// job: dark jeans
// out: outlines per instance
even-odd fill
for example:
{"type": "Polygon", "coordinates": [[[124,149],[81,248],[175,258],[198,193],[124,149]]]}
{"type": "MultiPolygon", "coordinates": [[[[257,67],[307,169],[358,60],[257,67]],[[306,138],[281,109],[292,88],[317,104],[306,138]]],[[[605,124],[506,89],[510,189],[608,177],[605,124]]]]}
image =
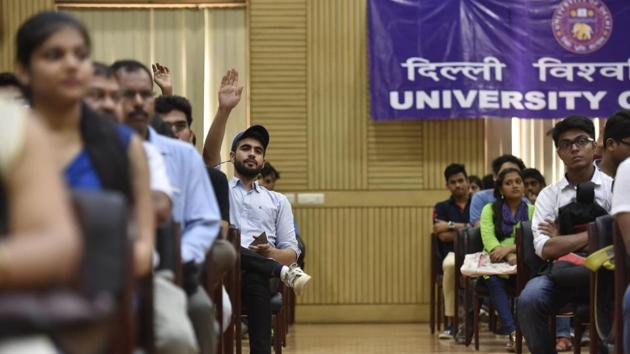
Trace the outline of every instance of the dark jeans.
{"type": "Polygon", "coordinates": [[[508,283],[513,283],[513,281],[496,276],[491,276],[485,279],[484,280],[490,295],[491,300],[500,317],[503,326],[504,334],[510,334],[517,329],[514,320],[507,290],[508,283]]]}
{"type": "MultiPolygon", "coordinates": [[[[524,336],[527,340],[528,347],[531,353],[542,354],[555,354],[555,339],[553,335],[549,333],[549,318],[555,314],[557,310],[561,308],[570,302],[587,302],[588,298],[584,299],[584,293],[588,294],[588,288],[579,294],[576,290],[569,290],[560,288],[555,285],[547,275],[540,275],[532,279],[527,283],[518,300],[517,308],[518,314],[518,322],[524,336]]],[[[565,327],[568,323],[568,318],[562,321],[562,327],[565,327]]],[[[561,325],[558,321],[557,326],[561,325]]]]}
{"type": "Polygon", "coordinates": [[[250,352],[252,354],[271,354],[271,319],[272,315],[271,302],[270,277],[279,276],[278,269],[282,267],[276,262],[266,258],[248,249],[241,247],[242,287],[242,293],[243,305],[247,309],[250,352]]]}

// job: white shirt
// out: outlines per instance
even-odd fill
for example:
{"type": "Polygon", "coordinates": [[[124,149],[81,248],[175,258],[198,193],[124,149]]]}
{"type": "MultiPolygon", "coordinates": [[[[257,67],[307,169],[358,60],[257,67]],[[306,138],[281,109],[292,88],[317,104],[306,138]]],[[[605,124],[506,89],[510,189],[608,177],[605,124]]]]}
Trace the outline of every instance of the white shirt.
{"type": "MultiPolygon", "coordinates": [[[[558,212],[559,208],[572,202],[575,201],[576,195],[575,187],[571,185],[565,176],[559,181],[544,188],[539,195],[536,200],[534,216],[532,222],[533,239],[535,252],[539,257],[543,258],[542,253],[545,244],[551,237],[538,231],[538,225],[547,219],[555,221],[558,216],[558,212]]],[[[612,199],[612,179],[595,167],[595,171],[591,180],[595,185],[595,201],[607,211],[610,212],[612,199]]]]}
{"type": "Polygon", "coordinates": [[[630,157],[620,164],[617,170],[613,194],[611,214],[615,216],[620,213],[630,212],[630,157]]]}
{"type": "Polygon", "coordinates": [[[150,143],[144,140],[143,144],[147,157],[150,176],[150,189],[153,191],[164,192],[172,201],[173,197],[173,190],[165,168],[164,160],[160,152],[150,143]]]}

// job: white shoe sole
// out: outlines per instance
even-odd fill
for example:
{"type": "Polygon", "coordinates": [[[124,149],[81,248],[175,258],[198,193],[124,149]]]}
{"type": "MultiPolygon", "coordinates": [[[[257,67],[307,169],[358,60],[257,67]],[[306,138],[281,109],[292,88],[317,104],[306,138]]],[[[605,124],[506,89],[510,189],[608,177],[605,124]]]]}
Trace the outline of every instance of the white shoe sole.
{"type": "Polygon", "coordinates": [[[303,274],[305,275],[300,276],[294,283],[292,287],[297,296],[302,294],[304,289],[311,279],[311,276],[307,274],[303,274]]]}

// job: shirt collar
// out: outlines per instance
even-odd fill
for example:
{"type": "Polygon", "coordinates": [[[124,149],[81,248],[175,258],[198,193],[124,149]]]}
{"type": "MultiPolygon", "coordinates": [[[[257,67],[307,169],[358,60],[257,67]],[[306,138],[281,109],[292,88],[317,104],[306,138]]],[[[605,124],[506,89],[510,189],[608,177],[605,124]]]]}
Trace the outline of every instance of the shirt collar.
{"type": "MultiPolygon", "coordinates": [[[[592,175],[591,182],[592,182],[597,186],[601,186],[603,182],[602,179],[602,172],[598,169],[600,168],[595,167],[593,177],[592,175]]],[[[564,189],[574,188],[568,180],[565,174],[561,180],[559,182],[559,186],[560,190],[566,190],[564,189]]]]}
{"type": "MultiPolygon", "coordinates": [[[[230,187],[233,188],[234,188],[239,185],[243,186],[243,188],[245,188],[243,184],[240,179],[234,176],[231,180],[230,183],[230,187]]],[[[260,191],[260,187],[257,181],[254,181],[252,184],[252,189],[257,192],[259,193],[260,191]]]]}

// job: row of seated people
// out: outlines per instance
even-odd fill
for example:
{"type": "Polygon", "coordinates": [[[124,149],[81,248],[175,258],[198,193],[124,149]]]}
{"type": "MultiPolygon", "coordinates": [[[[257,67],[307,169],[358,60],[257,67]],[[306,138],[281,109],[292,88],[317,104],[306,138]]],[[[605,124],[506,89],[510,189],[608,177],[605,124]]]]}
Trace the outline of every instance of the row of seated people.
{"type": "MultiPolygon", "coordinates": [[[[565,269],[581,263],[588,241],[584,224],[603,214],[615,215],[623,236],[629,236],[628,219],[630,209],[627,202],[630,164],[630,112],[619,111],[607,119],[601,146],[596,145],[594,124],[588,117],[570,116],[555,125],[550,132],[558,155],[564,165],[566,173],[562,179],[547,186],[541,173],[534,169],[526,169],[522,160],[512,155],[503,155],[493,161],[494,188],[472,193],[465,167],[460,164],[451,164],[445,170],[444,175],[451,198],[435,205],[433,235],[437,238],[443,274],[444,311],[446,318],[452,320],[456,315],[455,256],[453,252],[453,243],[458,231],[479,227],[484,251],[488,253],[492,262],[506,262],[513,265],[517,263],[515,237],[520,224],[526,221],[531,223],[533,235],[532,246],[537,257],[545,261],[545,266],[528,282],[518,298],[518,324],[515,320],[508,290],[514,287],[514,277],[500,276],[484,276],[483,282],[487,288],[492,306],[498,314],[502,325],[496,332],[506,336],[506,349],[513,352],[516,330],[520,328],[532,353],[551,353],[568,351],[581,342],[589,340],[587,336],[571,341],[571,317],[557,317],[555,338],[549,334],[547,323],[557,309],[568,303],[588,303],[588,273],[582,266],[577,276],[565,269]]],[[[454,337],[459,343],[464,342],[466,335],[461,324],[459,328],[447,328],[439,337],[444,339],[454,337]]],[[[472,309],[463,309],[464,314],[472,309]]]]}
{"type": "MultiPolygon", "coordinates": [[[[225,273],[240,259],[243,307],[247,308],[251,353],[271,353],[271,300],[270,278],[278,278],[299,295],[310,279],[296,263],[301,253],[296,236],[291,206],[285,197],[260,185],[257,179],[265,163],[265,155],[270,139],[268,131],[260,125],[253,126],[234,136],[229,158],[235,167],[235,176],[230,182],[219,169],[221,146],[229,113],[240,101],[243,87],[238,85],[238,72],[232,68],[223,76],[219,93],[219,108],[205,142],[203,157],[193,146],[191,106],[185,98],[169,96],[154,97],[154,80],[168,94],[170,80],[165,66],[153,65],[154,76],[144,64],[134,60],[119,60],[109,66],[92,62],[90,55],[91,39],[84,25],[69,15],[59,12],[42,12],[28,19],[19,28],[16,38],[16,89],[0,88],[1,135],[0,146],[1,203],[0,232],[0,295],[12,291],[26,291],[75,286],[82,257],[80,232],[69,208],[65,193],[114,192],[122,196],[128,210],[129,228],[133,241],[130,268],[135,279],[152,279],[153,323],[146,324],[155,335],[151,345],[157,353],[216,353],[218,333],[215,323],[215,307],[201,281],[203,268],[209,255],[214,259],[214,271],[225,273]],[[155,229],[169,220],[181,226],[181,245],[174,251],[181,259],[182,281],[177,285],[174,272],[158,271],[160,255],[155,252],[155,229]],[[240,230],[241,240],[238,250],[225,240],[229,224],[240,230]],[[156,111],[166,118],[156,118],[156,111]]],[[[0,343],[37,347],[43,352],[64,352],[58,342],[45,337],[35,340],[0,337],[0,343]]],[[[134,294],[132,305],[137,312],[140,294],[134,294]]],[[[222,296],[223,308],[229,310],[229,298],[222,296]]],[[[110,346],[109,352],[123,353],[110,346]]],[[[114,211],[102,210],[106,215],[114,211]]]]}

